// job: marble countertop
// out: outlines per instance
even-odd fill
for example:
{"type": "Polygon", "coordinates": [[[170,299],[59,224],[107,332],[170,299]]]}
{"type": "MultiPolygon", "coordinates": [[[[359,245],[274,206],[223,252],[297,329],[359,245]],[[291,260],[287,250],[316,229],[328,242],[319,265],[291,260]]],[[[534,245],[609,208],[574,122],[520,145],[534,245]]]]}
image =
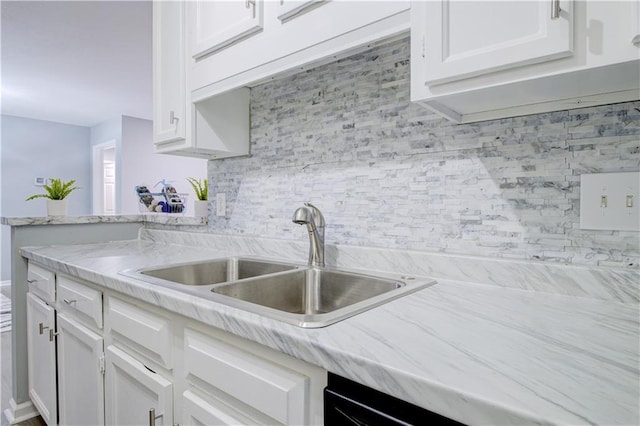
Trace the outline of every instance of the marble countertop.
{"type": "Polygon", "coordinates": [[[439,278],[437,284],[325,328],[303,329],[216,303],[119,275],[118,271],[130,268],[247,254],[231,247],[223,252],[212,248],[160,243],[143,239],[86,245],[24,248],[23,255],[44,265],[134,297],[260,343],[467,424],[640,424],[639,319],[638,303],[623,303],[512,289],[439,278]]]}
{"type": "Polygon", "coordinates": [[[0,225],[17,226],[54,225],[86,224],[103,223],[133,223],[137,222],[146,223],[154,223],[170,225],[207,225],[207,219],[203,217],[197,217],[166,214],[150,214],[114,215],[98,215],[76,216],[55,216],[33,217],[0,217],[0,225]]]}

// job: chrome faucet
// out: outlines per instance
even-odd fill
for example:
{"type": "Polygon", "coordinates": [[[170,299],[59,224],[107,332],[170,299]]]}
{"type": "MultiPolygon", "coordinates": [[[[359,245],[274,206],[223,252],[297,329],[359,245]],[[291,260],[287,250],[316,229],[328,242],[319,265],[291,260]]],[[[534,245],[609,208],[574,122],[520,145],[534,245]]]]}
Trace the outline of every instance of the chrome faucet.
{"type": "Polygon", "coordinates": [[[309,233],[310,244],[309,259],[309,265],[316,267],[325,267],[324,256],[325,222],[324,218],[319,209],[310,203],[305,202],[305,207],[298,208],[294,213],[292,221],[297,224],[302,225],[306,225],[309,233]]]}

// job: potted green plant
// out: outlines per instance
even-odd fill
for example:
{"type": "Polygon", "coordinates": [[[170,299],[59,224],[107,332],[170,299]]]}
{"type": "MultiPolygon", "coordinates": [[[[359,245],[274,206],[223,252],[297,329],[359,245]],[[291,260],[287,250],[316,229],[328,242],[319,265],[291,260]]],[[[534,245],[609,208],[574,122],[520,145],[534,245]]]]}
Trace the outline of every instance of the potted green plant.
{"type": "Polygon", "coordinates": [[[74,186],[76,181],[72,180],[65,182],[59,178],[49,178],[50,185],[46,184],[42,187],[46,190],[46,194],[37,194],[30,196],[25,200],[28,201],[38,198],[47,198],[47,214],[50,216],[62,216],[66,215],[67,209],[67,201],[66,197],[75,190],[80,188],[74,186]]]}
{"type": "Polygon", "coordinates": [[[206,217],[208,213],[208,182],[206,178],[201,180],[192,177],[188,177],[187,180],[192,187],[196,196],[196,200],[194,200],[194,216],[199,217],[206,217]]]}

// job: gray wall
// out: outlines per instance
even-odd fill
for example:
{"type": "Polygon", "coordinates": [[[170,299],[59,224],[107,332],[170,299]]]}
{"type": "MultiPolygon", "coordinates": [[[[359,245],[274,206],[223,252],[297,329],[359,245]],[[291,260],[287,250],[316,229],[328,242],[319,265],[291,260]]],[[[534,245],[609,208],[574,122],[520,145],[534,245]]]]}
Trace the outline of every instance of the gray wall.
{"type": "Polygon", "coordinates": [[[327,241],[334,243],[557,262],[621,266],[638,265],[640,254],[638,233],[614,231],[584,231],[579,229],[579,178],[584,172],[640,171],[640,102],[564,111],[462,125],[432,119],[425,110],[409,101],[409,43],[407,38],[337,62],[253,88],[251,93],[252,157],[212,160],[207,165],[213,200],[217,191],[227,193],[227,218],[210,217],[209,232],[256,235],[288,239],[306,239],[305,229],[291,223],[292,211],[305,200],[318,204],[328,221],[327,241]]]}
{"type": "MultiPolygon", "coordinates": [[[[24,199],[33,194],[45,192],[43,188],[34,185],[34,177],[75,179],[80,189],[69,195],[69,215],[88,215],[91,210],[91,180],[89,158],[89,128],[78,126],[4,115],[2,119],[2,150],[1,163],[2,185],[1,191],[2,205],[1,216],[46,216],[46,200],[38,199],[28,202],[24,199]]],[[[9,252],[9,227],[2,226],[2,265],[1,280],[10,279],[9,252]]]]}

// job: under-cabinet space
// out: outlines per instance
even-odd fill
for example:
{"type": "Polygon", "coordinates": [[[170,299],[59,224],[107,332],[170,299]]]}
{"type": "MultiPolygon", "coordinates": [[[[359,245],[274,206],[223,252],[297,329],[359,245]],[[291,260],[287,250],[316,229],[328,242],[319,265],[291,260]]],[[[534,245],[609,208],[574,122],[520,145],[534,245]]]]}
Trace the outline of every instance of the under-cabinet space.
{"type": "Polygon", "coordinates": [[[475,2],[439,0],[426,2],[413,1],[411,11],[411,99],[455,122],[470,122],[640,99],[640,49],[633,41],[638,32],[638,1],[581,1],[563,0],[543,2],[532,1],[512,2],[475,2]]]}

